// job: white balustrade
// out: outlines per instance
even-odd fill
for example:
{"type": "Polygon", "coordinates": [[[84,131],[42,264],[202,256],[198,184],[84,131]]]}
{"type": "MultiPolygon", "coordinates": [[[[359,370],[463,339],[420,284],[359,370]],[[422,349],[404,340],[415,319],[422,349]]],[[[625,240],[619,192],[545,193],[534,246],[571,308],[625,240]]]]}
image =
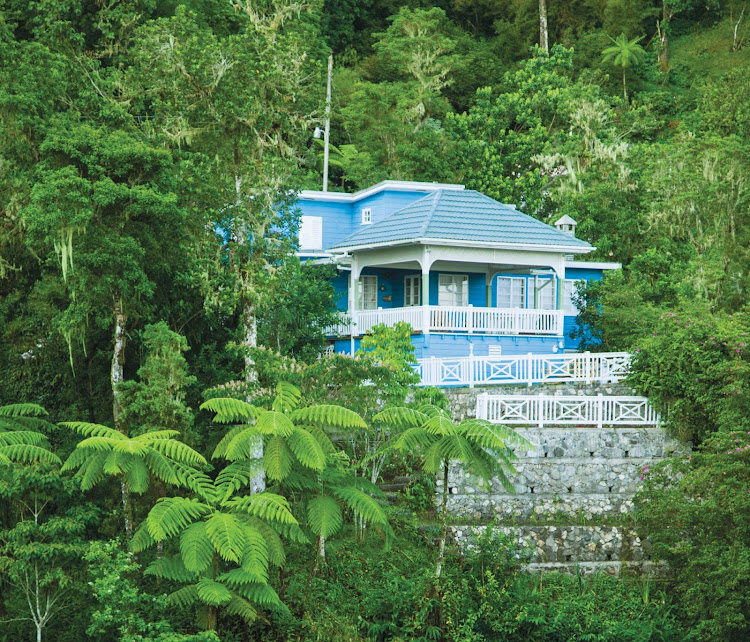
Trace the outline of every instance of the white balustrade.
{"type": "Polygon", "coordinates": [[[620,381],[626,377],[631,356],[626,352],[612,353],[586,353],[541,355],[533,354],[506,357],[486,356],[473,356],[450,358],[433,357],[419,360],[415,370],[421,374],[421,385],[448,386],[465,386],[501,384],[524,384],[566,382],[595,382],[608,383],[620,381]]]}
{"type": "Polygon", "coordinates": [[[559,310],[509,309],[463,306],[413,306],[396,308],[380,308],[376,310],[357,310],[348,312],[353,323],[339,325],[328,328],[326,332],[329,336],[345,336],[351,333],[362,335],[371,330],[375,325],[384,324],[392,326],[401,321],[409,323],[416,332],[424,331],[425,318],[429,319],[429,332],[444,332],[477,333],[499,335],[516,335],[521,334],[562,336],[564,312],[559,310]]]}
{"type": "Polygon", "coordinates": [[[477,400],[477,418],[500,424],[537,426],[556,425],[595,426],[600,428],[605,425],[620,426],[654,426],[659,424],[659,416],[649,404],[647,398],[634,396],[575,396],[527,395],[491,395],[486,393],[479,396],[477,400]]]}

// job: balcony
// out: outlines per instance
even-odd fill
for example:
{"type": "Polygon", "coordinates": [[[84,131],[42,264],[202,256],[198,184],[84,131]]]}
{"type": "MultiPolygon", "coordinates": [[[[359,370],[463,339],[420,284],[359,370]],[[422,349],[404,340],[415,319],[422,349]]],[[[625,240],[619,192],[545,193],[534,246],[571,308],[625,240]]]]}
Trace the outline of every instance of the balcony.
{"type": "Polygon", "coordinates": [[[465,306],[413,306],[408,307],[368,310],[357,310],[349,312],[349,319],[344,323],[328,328],[327,332],[328,336],[362,336],[379,324],[393,326],[399,322],[405,322],[411,325],[415,332],[448,332],[505,336],[512,335],[530,335],[561,336],[563,332],[564,311],[560,310],[526,309],[511,309],[465,306]]]}

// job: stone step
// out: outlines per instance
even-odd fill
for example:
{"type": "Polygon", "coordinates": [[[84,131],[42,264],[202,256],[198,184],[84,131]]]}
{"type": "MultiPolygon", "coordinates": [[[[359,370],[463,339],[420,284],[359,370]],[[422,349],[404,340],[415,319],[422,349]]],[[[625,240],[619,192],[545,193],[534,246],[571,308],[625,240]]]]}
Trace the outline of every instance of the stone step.
{"type": "Polygon", "coordinates": [[[409,485],[404,483],[386,483],[384,484],[380,484],[379,487],[382,491],[387,492],[401,492],[405,490],[409,485]]]}

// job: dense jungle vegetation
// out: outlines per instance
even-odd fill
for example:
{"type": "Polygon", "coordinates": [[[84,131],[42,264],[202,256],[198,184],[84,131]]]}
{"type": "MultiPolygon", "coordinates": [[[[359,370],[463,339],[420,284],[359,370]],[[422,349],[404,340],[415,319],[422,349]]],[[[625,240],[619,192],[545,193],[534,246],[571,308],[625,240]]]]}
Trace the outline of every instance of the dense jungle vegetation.
{"type": "Polygon", "coordinates": [[[745,640],[750,638],[750,321],[750,14],[745,0],[0,0],[0,640],[508,640],[745,640]],[[524,575],[524,552],[490,532],[466,555],[445,544],[445,518],[435,511],[435,478],[451,458],[501,479],[513,469],[505,447],[518,438],[478,421],[454,424],[438,390],[415,390],[407,328],[377,329],[357,357],[316,358],[325,344],[322,329],[336,319],[328,267],[301,264],[294,254],[298,222],[294,193],[321,185],[322,148],[312,132],[324,122],[327,59],[333,56],[331,189],[353,191],[384,179],[459,182],[550,223],[566,213],[578,221],[577,234],[597,247],[593,259],[621,262],[624,268],[581,293],[581,348],[632,351],[634,385],[668,415],[668,429],[697,446],[695,454],[646,471],[633,520],[671,570],[664,579],[524,575]],[[397,505],[386,504],[377,483],[404,474],[414,481],[397,505]],[[540,7],[546,12],[547,34],[540,33],[540,7]]]}

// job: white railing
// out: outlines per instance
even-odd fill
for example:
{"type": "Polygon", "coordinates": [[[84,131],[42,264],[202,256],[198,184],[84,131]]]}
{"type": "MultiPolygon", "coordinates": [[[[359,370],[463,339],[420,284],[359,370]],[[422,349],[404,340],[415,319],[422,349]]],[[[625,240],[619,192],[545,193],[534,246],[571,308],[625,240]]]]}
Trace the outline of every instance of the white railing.
{"type": "Polygon", "coordinates": [[[524,384],[566,382],[608,383],[620,381],[627,376],[631,356],[626,352],[610,353],[586,353],[538,355],[530,354],[507,357],[485,356],[472,356],[453,358],[441,358],[433,357],[419,360],[414,368],[421,378],[421,385],[446,386],[463,386],[513,384],[524,384]]]}
{"type": "Polygon", "coordinates": [[[596,426],[600,428],[605,425],[624,426],[653,426],[659,424],[659,416],[649,404],[647,398],[631,396],[582,396],[518,395],[512,396],[490,395],[486,393],[477,397],[477,418],[500,424],[537,426],[554,425],[596,426]]]}
{"type": "Polygon", "coordinates": [[[332,327],[327,330],[328,336],[362,335],[371,330],[375,325],[383,323],[392,326],[401,321],[409,323],[416,332],[423,332],[426,320],[431,332],[458,332],[503,335],[529,334],[534,335],[563,335],[564,312],[560,310],[505,309],[467,306],[413,306],[408,307],[368,310],[357,310],[349,312],[350,322],[332,327]]]}

